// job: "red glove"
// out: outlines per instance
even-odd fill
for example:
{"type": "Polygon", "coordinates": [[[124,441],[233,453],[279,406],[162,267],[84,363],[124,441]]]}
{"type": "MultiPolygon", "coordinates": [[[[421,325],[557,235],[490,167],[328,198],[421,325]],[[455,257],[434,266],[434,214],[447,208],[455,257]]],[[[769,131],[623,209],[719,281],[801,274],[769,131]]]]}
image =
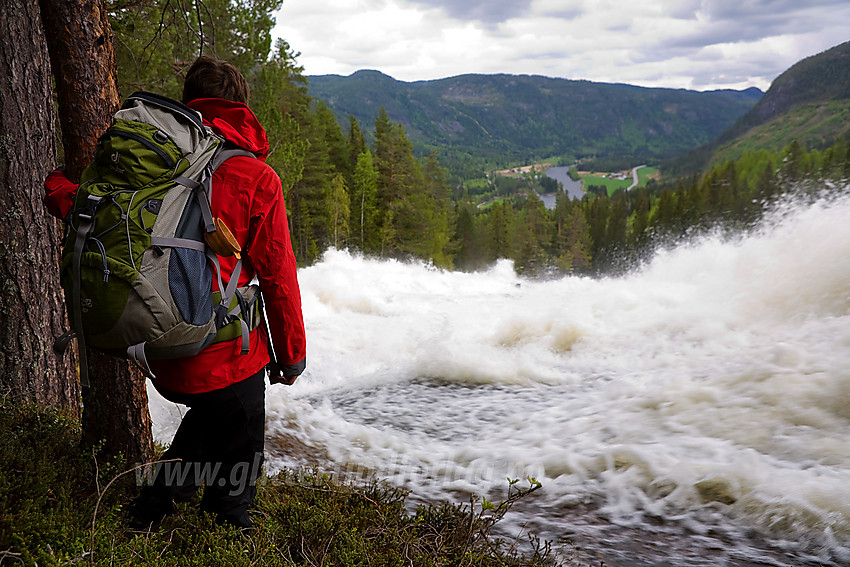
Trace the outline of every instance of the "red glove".
{"type": "Polygon", "coordinates": [[[46,207],[49,213],[61,219],[65,220],[73,208],[78,185],[72,182],[66,177],[64,167],[51,172],[44,182],[45,194],[43,198],[43,203],[46,207]]]}

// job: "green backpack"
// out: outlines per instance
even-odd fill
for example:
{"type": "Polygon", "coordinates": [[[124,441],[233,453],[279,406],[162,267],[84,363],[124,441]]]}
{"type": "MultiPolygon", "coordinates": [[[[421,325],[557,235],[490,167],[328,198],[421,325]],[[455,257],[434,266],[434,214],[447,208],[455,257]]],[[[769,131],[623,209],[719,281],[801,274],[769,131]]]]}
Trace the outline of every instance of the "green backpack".
{"type": "Polygon", "coordinates": [[[218,229],[210,208],[210,184],[214,170],[228,158],[238,155],[254,156],[247,151],[228,147],[226,142],[203,124],[200,114],[173,99],[141,91],[129,96],[100,141],[93,161],[83,172],[68,225],[61,265],[61,279],[72,329],[57,339],[53,349],[61,354],[74,336],[79,342],[81,383],[88,385],[85,345],[138,362],[147,376],[154,379],[147,360],[193,356],[210,344],[242,336],[242,354],[248,352],[248,333],[261,323],[262,308],[258,285],[236,288],[241,268],[240,258],[227,283],[223,281],[217,255],[210,248],[205,239],[218,229]],[[210,263],[214,266],[221,292],[212,293],[213,274],[210,263]]]}

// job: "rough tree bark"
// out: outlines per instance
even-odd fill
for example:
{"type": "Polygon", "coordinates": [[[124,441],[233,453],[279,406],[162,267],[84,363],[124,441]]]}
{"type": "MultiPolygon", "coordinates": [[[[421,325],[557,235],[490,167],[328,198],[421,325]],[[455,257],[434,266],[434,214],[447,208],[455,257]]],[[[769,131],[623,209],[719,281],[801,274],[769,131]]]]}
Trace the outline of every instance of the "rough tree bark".
{"type": "Polygon", "coordinates": [[[60,122],[68,177],[75,182],[94,155],[98,139],[110,124],[112,115],[120,105],[117,87],[117,73],[114,59],[113,36],[102,0],[39,0],[58,97],[60,122]]]}
{"type": "Polygon", "coordinates": [[[78,382],[73,357],[57,358],[51,351],[52,340],[67,327],[57,269],[61,224],[45,214],[41,202],[43,178],[55,164],[55,119],[49,61],[39,6],[26,0],[0,0],[0,316],[0,396],[13,401],[32,401],[44,406],[58,407],[78,416],[80,407],[78,382]]]}
{"type": "MultiPolygon", "coordinates": [[[[112,116],[119,106],[113,35],[103,0],[39,0],[58,96],[61,127],[69,178],[75,181],[94,155],[98,138],[110,126],[112,116]]],[[[84,441],[104,441],[104,449],[110,454],[121,453],[131,461],[144,461],[150,458],[153,448],[145,382],[141,374],[127,363],[89,350],[88,355],[91,387],[83,389],[83,423],[84,441]]]]}

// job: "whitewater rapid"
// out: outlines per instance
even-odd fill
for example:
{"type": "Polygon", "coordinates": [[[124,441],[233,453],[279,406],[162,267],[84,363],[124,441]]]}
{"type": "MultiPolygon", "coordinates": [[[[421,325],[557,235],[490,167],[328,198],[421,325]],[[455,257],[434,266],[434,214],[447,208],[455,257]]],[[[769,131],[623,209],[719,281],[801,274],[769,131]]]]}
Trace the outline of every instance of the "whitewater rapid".
{"type": "MultiPolygon", "coordinates": [[[[417,499],[465,501],[469,494],[500,495],[511,478],[534,477],[544,485],[517,518],[549,537],[579,540],[610,565],[746,565],[755,558],[768,565],[850,565],[850,199],[844,197],[779,207],[759,231],[736,239],[704,237],[660,251],[644,267],[616,280],[569,277],[541,282],[519,278],[506,260],[479,274],[448,272],[422,264],[370,259],[331,249],[320,263],[299,271],[308,337],[308,370],[293,387],[273,386],[267,390],[267,473],[288,466],[316,466],[341,473],[368,472],[408,488],[417,499]],[[669,547],[632,546],[627,557],[615,551],[636,533],[673,542],[669,547]],[[672,554],[679,558],[671,563],[655,562],[672,554]]],[[[157,440],[169,442],[182,410],[151,393],[151,408],[157,440]]]]}

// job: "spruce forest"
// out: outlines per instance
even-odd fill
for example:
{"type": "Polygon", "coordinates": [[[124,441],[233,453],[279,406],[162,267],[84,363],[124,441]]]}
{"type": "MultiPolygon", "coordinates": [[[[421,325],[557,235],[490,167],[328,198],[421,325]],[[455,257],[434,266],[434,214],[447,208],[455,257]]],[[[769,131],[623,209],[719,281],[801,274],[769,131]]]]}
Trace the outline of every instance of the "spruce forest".
{"type": "Polygon", "coordinates": [[[776,150],[757,150],[677,181],[654,181],[628,192],[588,190],[582,199],[571,199],[538,170],[511,179],[474,171],[475,179],[459,179],[440,164],[436,148],[419,158],[404,128],[381,107],[372,123],[361,123],[353,115],[342,125],[325,103],[308,95],[308,81],[297,61],[299,53],[283,39],[272,46],[273,13],[282,6],[282,0],[259,0],[233,3],[229,0],[206,0],[202,10],[183,10],[179,4],[139,0],[114,0],[110,5],[110,17],[115,35],[119,85],[123,98],[137,90],[148,90],[179,98],[183,74],[200,51],[231,61],[243,71],[251,87],[251,106],[267,131],[272,149],[267,161],[283,179],[294,251],[301,267],[315,263],[330,246],[382,258],[415,259],[443,268],[472,270],[484,268],[501,258],[512,259],[517,272],[533,276],[562,274],[603,275],[621,272],[641,261],[657,244],[719,227],[742,229],[756,224],[766,207],[794,182],[814,178],[843,178],[850,174],[850,147],[842,136],[830,147],[810,151],[797,142],[776,150]],[[556,207],[547,210],[538,194],[557,191],[556,207]]]}

